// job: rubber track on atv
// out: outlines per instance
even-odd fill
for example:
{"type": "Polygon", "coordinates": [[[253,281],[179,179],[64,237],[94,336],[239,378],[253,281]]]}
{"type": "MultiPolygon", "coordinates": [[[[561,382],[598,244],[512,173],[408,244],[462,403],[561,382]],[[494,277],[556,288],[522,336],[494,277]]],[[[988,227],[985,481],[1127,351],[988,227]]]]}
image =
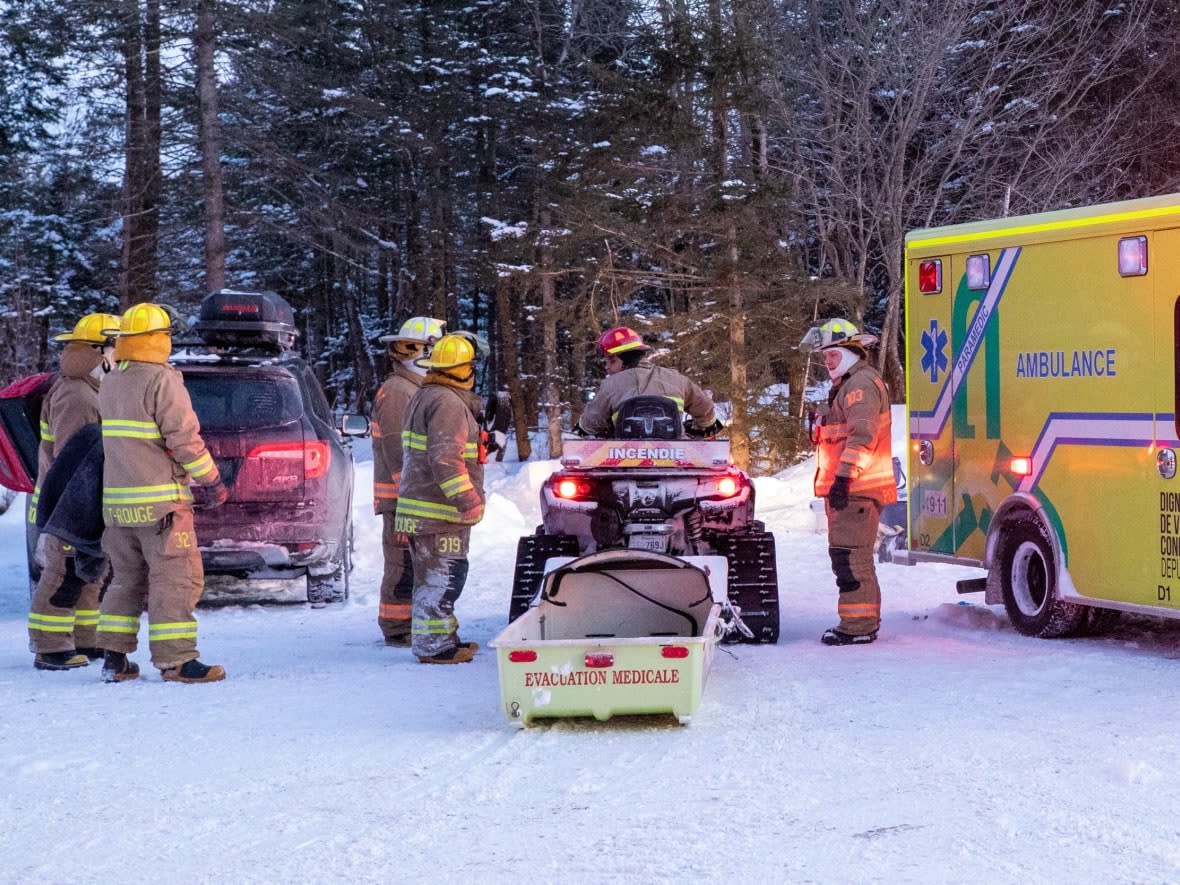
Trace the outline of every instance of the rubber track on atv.
{"type": "Polygon", "coordinates": [[[738,534],[719,534],[713,540],[713,545],[719,554],[725,555],[729,564],[728,593],[730,602],[740,609],[740,617],[755,635],[752,639],[735,633],[736,641],[748,643],[776,643],[779,636],[779,609],[775,542],[771,532],[756,531],[738,534]]]}
{"type": "Polygon", "coordinates": [[[579,553],[578,539],[572,535],[538,535],[520,537],[518,543],[515,570],[508,618],[509,624],[526,612],[540,590],[546,560],[551,557],[577,557],[579,553]]]}

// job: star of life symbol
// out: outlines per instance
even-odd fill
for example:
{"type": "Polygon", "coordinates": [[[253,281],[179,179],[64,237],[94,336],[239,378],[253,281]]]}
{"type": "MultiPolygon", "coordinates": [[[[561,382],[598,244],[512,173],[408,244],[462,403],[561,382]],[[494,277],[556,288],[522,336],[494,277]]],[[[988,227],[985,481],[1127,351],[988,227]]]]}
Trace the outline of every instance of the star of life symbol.
{"type": "Polygon", "coordinates": [[[928,374],[932,383],[937,383],[940,372],[947,372],[949,362],[946,353],[948,338],[946,331],[939,328],[937,319],[931,319],[929,331],[923,331],[920,337],[923,353],[921,360],[921,368],[924,373],[928,374]]]}

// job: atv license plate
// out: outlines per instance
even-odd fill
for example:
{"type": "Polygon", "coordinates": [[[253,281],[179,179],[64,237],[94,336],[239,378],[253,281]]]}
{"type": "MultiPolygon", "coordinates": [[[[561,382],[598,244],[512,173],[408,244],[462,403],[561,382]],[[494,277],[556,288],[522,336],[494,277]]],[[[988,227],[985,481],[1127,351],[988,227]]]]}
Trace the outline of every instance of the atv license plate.
{"type": "Polygon", "coordinates": [[[632,549],[638,549],[656,552],[666,552],[668,544],[668,539],[666,535],[651,533],[636,533],[629,536],[628,547],[632,549]]]}

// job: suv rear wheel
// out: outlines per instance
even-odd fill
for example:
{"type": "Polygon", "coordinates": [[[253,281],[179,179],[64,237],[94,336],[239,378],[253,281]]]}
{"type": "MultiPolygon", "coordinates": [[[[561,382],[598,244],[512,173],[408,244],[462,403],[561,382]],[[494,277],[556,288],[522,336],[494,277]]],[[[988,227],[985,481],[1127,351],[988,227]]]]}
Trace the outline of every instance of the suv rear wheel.
{"type": "Polygon", "coordinates": [[[336,571],[325,575],[307,575],[307,592],[309,604],[318,606],[333,603],[341,603],[346,601],[350,594],[350,575],[353,565],[352,557],[354,541],[353,525],[350,518],[346,530],[346,535],[341,544],[341,562],[336,571]]]}

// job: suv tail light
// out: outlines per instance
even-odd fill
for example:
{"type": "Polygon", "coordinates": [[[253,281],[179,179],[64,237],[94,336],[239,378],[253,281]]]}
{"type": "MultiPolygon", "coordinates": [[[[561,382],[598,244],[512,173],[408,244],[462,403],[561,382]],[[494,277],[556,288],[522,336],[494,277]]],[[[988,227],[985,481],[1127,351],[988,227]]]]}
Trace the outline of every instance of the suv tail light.
{"type": "Polygon", "coordinates": [[[296,487],[304,481],[321,477],[327,472],[330,461],[330,450],[328,444],[321,440],[259,444],[249,452],[234,485],[244,484],[250,487],[275,490],[296,487]]]}

